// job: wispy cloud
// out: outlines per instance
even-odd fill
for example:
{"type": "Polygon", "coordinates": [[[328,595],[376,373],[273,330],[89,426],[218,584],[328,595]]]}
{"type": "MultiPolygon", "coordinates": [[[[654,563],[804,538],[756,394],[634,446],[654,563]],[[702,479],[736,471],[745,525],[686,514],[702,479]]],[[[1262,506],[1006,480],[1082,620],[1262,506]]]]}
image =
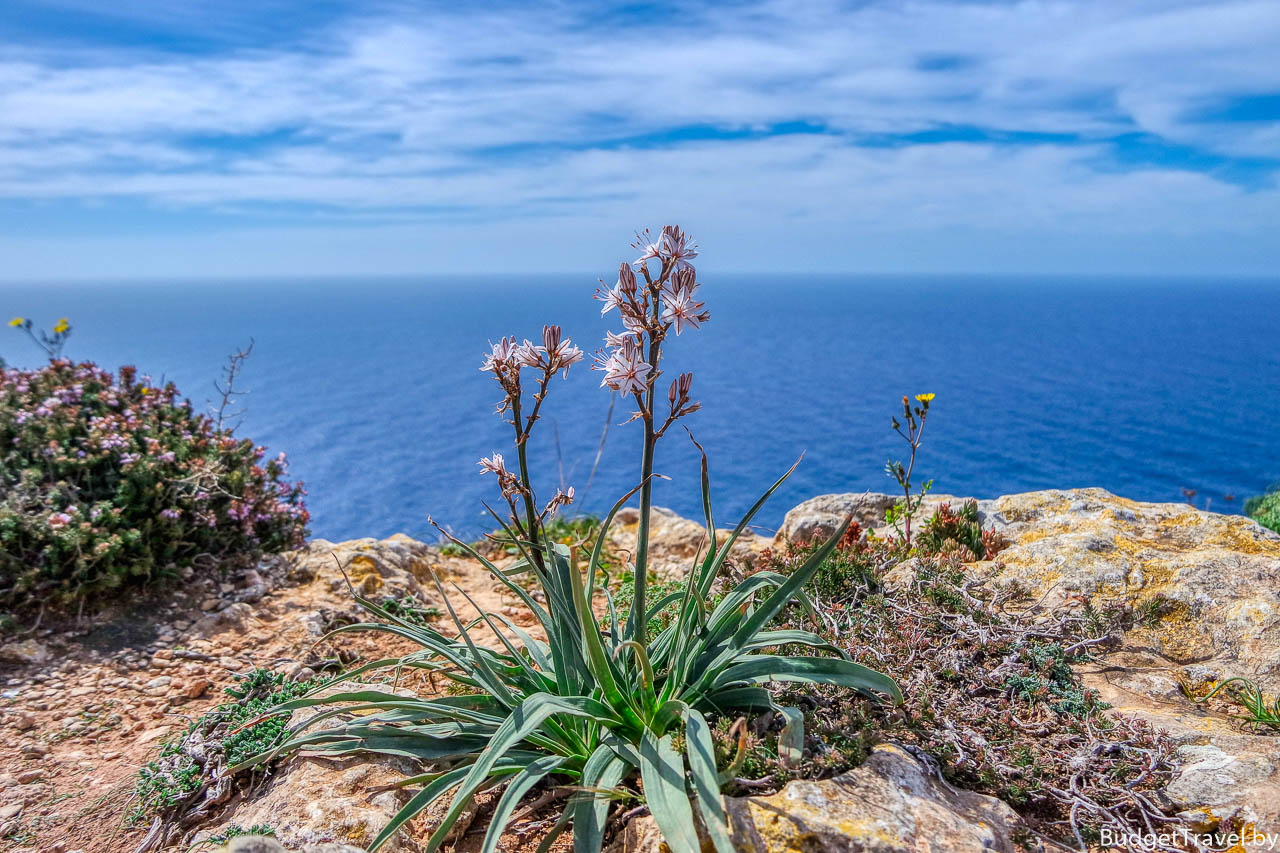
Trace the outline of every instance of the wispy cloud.
{"type": "MultiPolygon", "coordinates": [[[[71,211],[84,232],[86,211],[105,209],[103,230],[118,235],[120,212],[165,211],[197,235],[218,217],[220,229],[370,227],[369,223],[416,223],[452,235],[446,268],[511,265],[483,247],[513,232],[608,221],[613,229],[676,215],[725,233],[733,247],[753,245],[764,228],[780,235],[914,234],[924,255],[899,265],[905,269],[955,266],[954,235],[986,229],[1001,239],[1051,243],[1056,235],[1094,235],[1112,267],[1127,235],[1205,242],[1205,269],[1246,247],[1244,269],[1275,264],[1277,251],[1251,248],[1280,222],[1280,63],[1280,11],[1274,2],[978,2],[840,3],[749,0],[733,4],[603,7],[598,4],[426,5],[226,5],[208,19],[179,16],[172,4],[136,3],[109,17],[70,2],[33,4],[43,14],[23,32],[0,33],[0,217],[17,222],[35,205],[71,211]],[[85,14],[98,15],[95,27],[62,28],[85,14]]],[[[836,244],[817,262],[774,252],[761,261],[771,267],[858,268],[866,261],[836,244]]],[[[61,236],[51,223],[1,246],[38,267],[38,246],[61,236]]]]}

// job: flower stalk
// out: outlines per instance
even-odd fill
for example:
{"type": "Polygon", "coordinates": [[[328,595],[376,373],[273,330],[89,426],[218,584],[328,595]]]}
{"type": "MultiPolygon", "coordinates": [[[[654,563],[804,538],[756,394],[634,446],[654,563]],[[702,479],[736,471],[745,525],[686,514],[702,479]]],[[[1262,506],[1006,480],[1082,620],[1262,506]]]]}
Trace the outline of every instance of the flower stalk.
{"type": "Polygon", "coordinates": [[[595,369],[605,372],[601,385],[635,400],[637,408],[630,419],[643,422],[639,513],[631,609],[627,619],[627,635],[644,644],[646,628],[648,558],[655,452],[657,443],[676,420],[699,409],[699,404],[689,400],[693,374],[684,373],[672,382],[668,392],[669,412],[660,427],[655,419],[656,388],[661,372],[662,346],[670,330],[678,336],[687,328],[698,329],[711,315],[697,298],[698,283],[692,261],[698,254],[696,243],[678,225],[665,226],[656,240],[646,230],[632,245],[642,253],[633,263],[621,263],[616,284],[607,290],[602,281],[595,297],[603,303],[602,316],[617,308],[624,329],[606,334],[607,353],[597,354],[595,369]]]}

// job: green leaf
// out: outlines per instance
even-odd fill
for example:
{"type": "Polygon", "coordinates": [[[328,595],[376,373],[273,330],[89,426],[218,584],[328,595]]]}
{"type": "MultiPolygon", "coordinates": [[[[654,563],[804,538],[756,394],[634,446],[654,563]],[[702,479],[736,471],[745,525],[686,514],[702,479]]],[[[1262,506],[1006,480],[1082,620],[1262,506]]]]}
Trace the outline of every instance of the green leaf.
{"type": "Polygon", "coordinates": [[[602,744],[592,754],[584,766],[580,781],[583,791],[577,795],[568,810],[573,812],[574,853],[600,853],[611,799],[599,793],[599,789],[608,789],[617,786],[632,765],[617,755],[610,746],[602,744]]]}
{"type": "Polygon", "coordinates": [[[685,783],[683,764],[680,757],[672,747],[672,737],[668,734],[659,739],[646,729],[639,746],[639,763],[646,801],[672,853],[700,853],[700,846],[690,802],[685,783]]]}
{"type": "Polygon", "coordinates": [[[554,714],[600,719],[609,719],[613,711],[598,701],[587,697],[561,697],[539,692],[527,698],[515,708],[494,734],[487,749],[477,757],[445,816],[426,844],[428,853],[439,848],[452,827],[504,753],[513,748],[537,729],[549,717],[554,714]]]}
{"type": "Polygon", "coordinates": [[[369,847],[369,851],[375,851],[398,831],[402,825],[428,807],[437,799],[461,783],[471,768],[461,767],[442,774],[411,798],[382,829],[369,847]]]}
{"type": "Polygon", "coordinates": [[[866,693],[877,692],[891,696],[895,701],[901,701],[901,694],[895,682],[886,675],[851,661],[832,658],[792,656],[752,655],[725,669],[714,681],[713,687],[725,687],[739,682],[758,683],[781,681],[826,684],[848,687],[866,693]]]}
{"type": "Polygon", "coordinates": [[[533,762],[511,779],[493,814],[481,848],[481,853],[494,853],[500,840],[503,829],[523,796],[541,780],[560,766],[566,759],[560,756],[547,756],[533,762]]]}
{"type": "Polygon", "coordinates": [[[690,707],[686,712],[686,748],[691,777],[703,823],[717,853],[733,853],[734,849],[731,841],[721,794],[715,760],[714,746],[709,728],[703,716],[690,707]]]}
{"type": "Polygon", "coordinates": [[[802,763],[804,743],[804,717],[798,708],[780,706],[776,709],[786,721],[779,735],[778,742],[778,750],[780,758],[784,767],[794,769],[802,763]]]}
{"type": "Polygon", "coordinates": [[[733,546],[754,517],[778,488],[783,484],[796,469],[803,459],[803,455],[773,484],[765,492],[742,518],[729,537],[720,546],[719,550],[710,552],[698,580],[697,587],[700,597],[706,599],[710,593],[711,587],[721,567],[727,558],[733,546]]]}

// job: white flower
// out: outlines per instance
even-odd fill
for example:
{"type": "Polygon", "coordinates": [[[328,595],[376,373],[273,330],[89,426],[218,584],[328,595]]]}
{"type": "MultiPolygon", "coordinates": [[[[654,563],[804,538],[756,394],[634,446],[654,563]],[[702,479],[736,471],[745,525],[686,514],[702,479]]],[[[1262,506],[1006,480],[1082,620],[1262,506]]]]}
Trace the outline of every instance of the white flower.
{"type": "Polygon", "coordinates": [[[518,478],[506,469],[503,456],[496,452],[490,457],[482,458],[478,463],[482,469],[481,474],[492,473],[496,475],[502,495],[509,498],[517,494],[521,491],[518,478]]]}
{"type": "Polygon", "coordinates": [[[507,365],[511,363],[513,355],[517,347],[514,336],[506,338],[500,338],[496,344],[491,343],[491,352],[486,355],[480,371],[496,371],[499,365],[507,365]]]}
{"type": "Polygon", "coordinates": [[[689,261],[698,256],[697,244],[693,242],[691,237],[678,226],[670,225],[663,228],[656,256],[663,260],[664,264],[671,264],[675,270],[693,269],[689,261]]]}
{"type": "Polygon", "coordinates": [[[583,354],[581,350],[572,344],[570,339],[561,337],[561,327],[548,325],[544,327],[543,336],[543,346],[536,348],[547,357],[547,369],[553,371],[563,369],[566,378],[569,366],[583,360],[583,354]]]}
{"type": "Polygon", "coordinates": [[[627,340],[635,340],[638,334],[633,331],[629,331],[621,333],[615,332],[610,330],[606,332],[605,342],[608,347],[613,348],[622,347],[627,340]]]}
{"type": "Polygon", "coordinates": [[[608,290],[598,290],[595,297],[602,302],[601,316],[605,315],[611,310],[615,308],[621,309],[625,304],[620,288],[616,286],[608,290]]]}
{"type": "Polygon", "coordinates": [[[562,491],[558,490],[555,496],[548,503],[544,511],[547,514],[552,514],[561,506],[572,504],[575,496],[575,492],[573,487],[569,486],[566,491],[562,491]]]}
{"type": "Polygon", "coordinates": [[[677,335],[681,334],[687,325],[695,329],[700,328],[700,323],[709,318],[709,314],[703,310],[704,304],[695,301],[689,293],[680,292],[673,298],[668,299],[662,315],[662,321],[673,324],[677,335]]]}
{"type": "Polygon", "coordinates": [[[541,366],[541,356],[542,348],[525,339],[523,343],[515,347],[512,353],[511,360],[512,363],[523,367],[537,367],[541,366]]]}
{"type": "Polygon", "coordinates": [[[636,393],[643,393],[647,386],[647,379],[653,368],[644,361],[639,345],[632,338],[628,338],[621,347],[617,348],[598,367],[606,372],[601,384],[623,394],[636,393]]]}

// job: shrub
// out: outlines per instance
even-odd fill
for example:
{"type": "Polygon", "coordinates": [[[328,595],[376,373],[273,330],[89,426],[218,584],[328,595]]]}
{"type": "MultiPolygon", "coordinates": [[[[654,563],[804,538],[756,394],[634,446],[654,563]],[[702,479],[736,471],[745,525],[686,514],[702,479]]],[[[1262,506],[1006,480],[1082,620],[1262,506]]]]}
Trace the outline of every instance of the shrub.
{"type": "Polygon", "coordinates": [[[105,595],[167,578],[183,567],[251,557],[300,545],[308,518],[301,484],[287,484],[285,456],[263,462],[265,449],[218,428],[179,397],[173,384],[156,387],[129,367],[122,368],[117,377],[91,364],[57,360],[38,370],[7,369],[0,373],[0,600],[17,610],[38,601],[57,605],[95,603],[105,595]]]}
{"type": "MultiPolygon", "coordinates": [[[[1045,613],[1014,584],[989,584],[966,569],[958,553],[913,556],[893,540],[871,539],[860,545],[861,564],[880,581],[824,565],[813,577],[848,577],[849,584],[827,590],[811,583],[810,590],[825,624],[819,635],[858,660],[891,675],[903,689],[904,703],[891,709],[868,703],[846,703],[826,686],[790,685],[779,700],[805,710],[808,740],[802,762],[784,761],[776,748],[773,729],[758,732],[737,784],[748,793],[782,786],[788,779],[826,777],[861,763],[871,745],[885,741],[903,744],[937,765],[943,777],[954,784],[998,796],[1015,808],[1035,831],[1082,850],[1081,838],[1096,840],[1105,829],[1115,837],[1140,837],[1150,822],[1181,826],[1161,810],[1158,792],[1172,779],[1177,765],[1176,744],[1144,721],[1111,711],[1071,668],[1110,638],[1125,612],[1081,614],[1066,608],[1045,613]]],[[[802,565],[805,550],[765,554],[764,569],[786,575],[802,565]]],[[[849,557],[832,553],[826,563],[841,566],[849,557]]],[[[721,730],[722,753],[732,752],[731,739],[721,730]]],[[[800,615],[794,607],[780,614],[784,620],[800,615]]],[[[793,626],[782,620],[772,627],[783,631],[793,626]]]]}
{"type": "MultiPolygon", "coordinates": [[[[236,776],[229,768],[281,743],[287,735],[286,717],[267,713],[279,703],[302,695],[329,682],[325,680],[289,681],[281,674],[260,668],[236,677],[236,685],[225,690],[230,699],[190,724],[181,736],[163,746],[156,758],[140,768],[134,788],[135,804],[128,818],[134,823],[155,817],[165,818],[165,831],[154,836],[149,849],[157,849],[173,832],[198,820],[201,806],[207,809],[223,801],[219,796],[205,796],[211,788],[224,795],[229,793],[236,776]]],[[[268,834],[255,827],[256,834],[268,834]]]]}
{"type": "Polygon", "coordinates": [[[983,530],[979,519],[977,501],[969,499],[962,504],[959,511],[953,511],[949,503],[942,503],[917,537],[917,547],[926,554],[954,554],[964,561],[992,559],[1009,544],[1007,539],[993,529],[983,530]]]}
{"type": "Polygon", "coordinates": [[[1280,533],[1280,484],[1276,484],[1268,494],[1251,498],[1247,500],[1244,506],[1245,513],[1260,524],[1275,532],[1280,533]]]}
{"type": "Polygon", "coordinates": [[[438,587],[458,633],[453,637],[399,617],[366,598],[356,600],[378,620],[337,630],[379,630],[413,641],[420,650],[349,673],[418,669],[441,674],[467,691],[417,699],[373,689],[287,702],[278,711],[332,705],[313,722],[348,713],[348,722],[308,734],[302,726],[277,750],[262,754],[244,766],[271,760],[279,751],[412,755],[424,761],[424,772],[404,781],[420,789],[369,846],[374,851],[433,802],[452,794],[452,800],[424,847],[437,850],[481,790],[505,783],[480,850],[492,853],[522,797],[544,781],[575,790],[542,850],[572,821],[577,853],[599,853],[612,803],[641,793],[673,853],[699,853],[696,812],[716,852],[732,853],[711,726],[721,719],[772,709],[787,721],[777,739],[780,754],[797,755],[804,740],[802,715],[762,685],[776,681],[820,683],[898,698],[898,688],[888,677],[850,660],[812,631],[766,627],[786,607],[809,602],[801,588],[838,544],[849,521],[787,576],[760,572],[726,587],[714,605],[710,598],[737,538],[790,471],[773,485],[727,538],[720,539],[713,521],[705,453],[701,480],[708,546],[673,592],[649,601],[648,544],[655,445],[675,422],[699,408],[690,398],[692,374],[676,376],[666,393],[666,412],[658,414],[663,342],[708,320],[690,260],[698,253],[682,230],[669,225],[657,241],[642,240],[636,271],[622,263],[616,287],[599,294],[607,311],[618,308],[626,331],[608,334],[610,353],[599,360],[605,384],[632,405],[643,429],[640,484],[616,503],[590,541],[574,547],[555,541],[548,521],[574,498],[570,487],[541,504],[528,478],[527,442],[554,377],[584,357],[554,325],[544,328],[541,345],[501,338],[483,364],[503,390],[499,409],[515,431],[514,471],[499,453],[481,461],[482,471],[494,475],[511,514],[494,517],[520,555],[515,565],[500,567],[473,548],[467,549],[534,614],[547,641],[536,640],[504,616],[480,611],[478,620],[465,624],[438,587]],[[602,562],[611,522],[626,500],[638,492],[640,509],[627,612],[619,614],[602,562]],[[501,648],[480,647],[470,632],[477,624],[497,635],[501,648]],[[782,647],[811,649],[831,656],[782,654],[782,647]],[[536,580],[532,593],[514,578],[523,573],[536,580]],[[603,602],[607,628],[600,629],[595,600],[603,602]]]}

